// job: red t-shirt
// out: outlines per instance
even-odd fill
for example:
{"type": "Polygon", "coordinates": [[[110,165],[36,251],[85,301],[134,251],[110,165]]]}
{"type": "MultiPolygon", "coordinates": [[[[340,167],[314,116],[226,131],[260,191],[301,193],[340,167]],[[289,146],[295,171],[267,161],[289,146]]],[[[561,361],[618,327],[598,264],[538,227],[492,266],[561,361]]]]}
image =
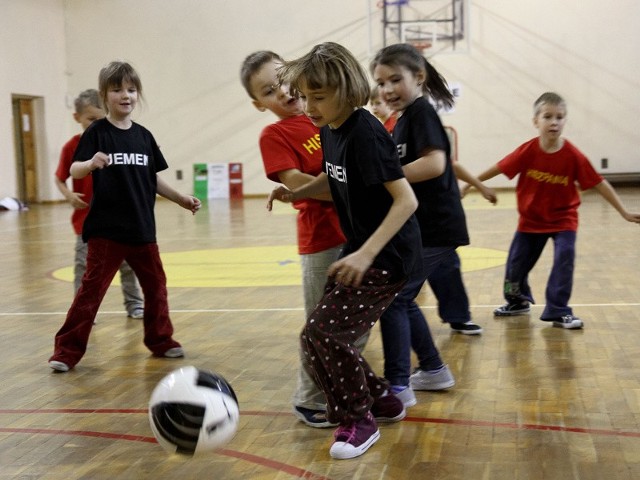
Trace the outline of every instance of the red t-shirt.
{"type": "Polygon", "coordinates": [[[393,130],[397,122],[397,112],[393,111],[390,115],[385,121],[383,124],[385,128],[389,133],[393,133],[393,130]]]}
{"type": "MultiPolygon", "coordinates": [[[[59,163],[55,175],[60,181],[65,182],[70,176],[70,167],[73,162],[73,155],[76,149],[80,139],[80,133],[69,140],[62,148],[59,163]]],[[[81,179],[73,179],[71,191],[84,194],[82,200],[89,204],[93,195],[93,188],[91,176],[87,176],[81,179]]],[[[73,226],[74,230],[77,235],[81,235],[84,222],[89,211],[89,207],[82,209],[74,209],[71,218],[71,222],[73,226]]]]}
{"type": "MultiPolygon", "coordinates": [[[[304,173],[316,176],[322,172],[322,152],[319,131],[306,116],[300,115],[279,121],[264,128],[260,137],[260,146],[265,172],[269,179],[279,183],[278,173],[285,170],[296,169],[304,173]]],[[[297,219],[298,250],[300,254],[316,253],[343,244],[345,240],[333,202],[307,199],[295,202],[293,206],[299,211],[297,219]]]]}
{"type": "Polygon", "coordinates": [[[516,191],[520,217],[517,231],[533,233],[545,233],[561,231],[576,231],[578,226],[578,208],[581,202],[577,186],[585,191],[603,182],[603,177],[597,173],[584,154],[566,139],[560,150],[553,153],[547,153],[542,150],[537,137],[520,146],[498,163],[499,170],[510,179],[519,174],[516,191]]]}

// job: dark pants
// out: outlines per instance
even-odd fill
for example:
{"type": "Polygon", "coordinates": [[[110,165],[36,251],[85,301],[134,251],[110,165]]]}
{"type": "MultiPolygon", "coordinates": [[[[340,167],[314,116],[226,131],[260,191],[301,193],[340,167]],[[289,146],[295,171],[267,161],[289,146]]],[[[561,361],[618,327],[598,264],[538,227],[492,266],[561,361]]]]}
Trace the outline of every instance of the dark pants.
{"type": "Polygon", "coordinates": [[[304,365],[311,377],[325,394],[327,401],[327,419],[334,423],[346,424],[363,418],[370,409],[374,399],[380,397],[389,387],[384,379],[377,376],[355,346],[355,342],[370,330],[401,289],[405,281],[393,281],[389,279],[389,273],[371,268],[365,275],[361,287],[347,287],[330,279],[326,286],[324,295],[308,319],[300,337],[301,347],[305,360],[304,365]]]}
{"type": "Polygon", "coordinates": [[[56,334],[54,354],[50,359],[63,362],[71,368],[77,364],[84,355],[95,316],[111,282],[122,262],[126,260],[136,274],[144,294],[144,343],[154,355],[162,356],[169,348],[180,347],[179,343],[172,339],[173,329],[169,316],[166,283],[166,278],[156,243],[133,245],[119,243],[104,239],[90,239],[88,244],[87,269],[83,277],[81,285],[67,314],[66,321],[56,334]]]}
{"type": "Polygon", "coordinates": [[[426,320],[420,308],[415,301],[426,280],[440,264],[452,261],[452,256],[455,252],[455,247],[427,247],[422,249],[423,268],[420,272],[409,279],[398,296],[385,312],[380,319],[381,332],[384,354],[384,368],[385,376],[392,385],[408,385],[411,372],[411,348],[415,351],[419,361],[420,368],[426,370],[432,370],[444,365],[434,342],[426,320]]]}
{"type": "Polygon", "coordinates": [[[444,259],[429,276],[427,280],[436,298],[438,306],[438,313],[443,322],[448,323],[466,323],[470,321],[471,317],[469,301],[462,277],[460,259],[456,250],[453,250],[448,258],[444,259]]]}
{"type": "Polygon", "coordinates": [[[538,260],[549,238],[553,239],[554,249],[554,256],[553,265],[548,280],[545,294],[546,300],[546,306],[540,318],[544,320],[550,320],[565,315],[572,314],[572,310],[568,305],[572,290],[575,255],[576,231],[562,231],[547,233],[532,233],[516,232],[510,247],[506,268],[504,288],[504,297],[509,303],[528,302],[535,303],[528,280],[528,275],[538,260]]]}

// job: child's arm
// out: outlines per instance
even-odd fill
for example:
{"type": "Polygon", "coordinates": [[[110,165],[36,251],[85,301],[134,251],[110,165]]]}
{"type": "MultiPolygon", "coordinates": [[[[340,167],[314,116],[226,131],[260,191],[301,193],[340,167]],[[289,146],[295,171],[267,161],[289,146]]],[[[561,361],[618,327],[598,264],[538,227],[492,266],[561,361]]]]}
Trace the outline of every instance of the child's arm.
{"type": "Polygon", "coordinates": [[[102,152],[97,152],[91,159],[84,161],[77,161],[72,163],[70,169],[70,173],[74,178],[79,179],[83,178],[90,174],[93,170],[105,168],[109,165],[109,156],[102,152]]]}
{"type": "Polygon", "coordinates": [[[74,192],[68,188],[66,182],[61,181],[57,176],[54,176],[55,183],[58,189],[68,202],[76,209],[83,209],[88,207],[88,204],[81,199],[85,194],[74,192]]]}
{"type": "MultiPolygon", "coordinates": [[[[302,172],[297,169],[289,169],[278,172],[278,177],[281,183],[285,185],[290,190],[294,190],[317,178],[312,175],[302,172]]],[[[332,201],[332,198],[330,192],[314,195],[310,197],[317,200],[332,201]]]]}
{"type": "Polygon", "coordinates": [[[325,194],[329,194],[330,189],[327,175],[323,172],[312,180],[293,190],[291,190],[283,186],[278,187],[272,191],[268,198],[267,205],[267,210],[271,211],[274,199],[285,203],[289,203],[304,198],[315,198],[319,195],[325,194]]]}
{"type": "Polygon", "coordinates": [[[405,176],[410,183],[415,183],[425,181],[439,176],[443,174],[445,170],[446,160],[445,152],[442,150],[432,150],[414,161],[403,166],[403,172],[405,176]]]}
{"type": "Polygon", "coordinates": [[[175,190],[157,175],[157,193],[163,197],[168,199],[186,209],[191,211],[194,215],[200,209],[201,205],[200,200],[193,196],[189,195],[185,195],[175,190]]]}
{"type": "Polygon", "coordinates": [[[606,179],[594,187],[607,202],[613,206],[621,215],[627,221],[636,223],[640,223],[640,213],[634,213],[627,211],[619,197],[609,182],[606,179]]]}
{"type": "MultiPolygon", "coordinates": [[[[463,165],[458,162],[453,162],[453,168],[457,178],[462,181],[474,187],[479,190],[484,198],[493,204],[497,204],[497,197],[494,190],[486,186],[476,177],[467,170],[463,165]]],[[[461,191],[463,197],[468,190],[467,188],[466,188],[461,191]]]]}
{"type": "Polygon", "coordinates": [[[348,286],[359,286],[366,272],[382,249],[400,229],[417,209],[418,203],[412,188],[406,179],[400,179],[383,184],[393,198],[393,202],[383,221],[364,244],[356,251],[333,263],[328,270],[328,277],[334,277],[338,281],[348,286]]]}
{"type": "MultiPolygon", "coordinates": [[[[476,177],[479,182],[483,182],[492,178],[502,173],[497,164],[493,165],[476,177]]],[[[463,197],[471,187],[470,184],[463,188],[462,193],[463,197]]]]}

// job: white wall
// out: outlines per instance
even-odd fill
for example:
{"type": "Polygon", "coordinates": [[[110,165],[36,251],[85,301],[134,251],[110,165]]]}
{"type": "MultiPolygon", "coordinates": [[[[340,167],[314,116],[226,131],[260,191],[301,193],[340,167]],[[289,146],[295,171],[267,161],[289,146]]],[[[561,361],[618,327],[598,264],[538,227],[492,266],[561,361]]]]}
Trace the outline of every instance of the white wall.
{"type": "MultiPolygon", "coordinates": [[[[115,58],[130,61],[140,73],[147,102],[135,118],[154,133],[171,166],[163,177],[178,189],[191,192],[193,162],[244,162],[246,194],[262,194],[271,190],[271,182],[265,181],[256,140],[262,127],[275,119],[270,113],[259,113],[252,107],[239,82],[239,66],[245,56],[257,49],[273,49],[289,59],[306,53],[314,44],[329,40],[342,43],[367,65],[372,54],[381,46],[381,14],[374,0],[326,0],[322,2],[298,2],[287,0],[0,0],[0,168],[0,196],[16,195],[10,96],[12,92],[43,96],[44,136],[39,168],[41,199],[60,199],[51,179],[60,147],[78,128],[73,122],[67,100],[83,89],[96,86],[99,68],[115,58]],[[182,182],[175,179],[178,168],[185,172],[182,182]]],[[[569,104],[569,123],[564,133],[599,166],[601,157],[609,158],[609,172],[638,172],[640,133],[634,122],[640,109],[639,57],[632,47],[640,44],[640,6],[633,0],[620,0],[608,5],[596,0],[496,0],[488,1],[474,0],[470,9],[471,40],[468,54],[437,54],[432,61],[450,82],[460,83],[462,94],[454,114],[444,117],[444,122],[458,129],[460,158],[470,170],[478,173],[536,133],[531,124],[531,104],[542,91],[553,90],[565,96],[569,104]]],[[[497,186],[513,185],[500,176],[492,182],[497,186]]],[[[417,9],[425,0],[410,2],[417,9]]]]}
{"type": "Polygon", "coordinates": [[[12,94],[43,97],[36,102],[36,124],[34,128],[37,133],[36,151],[39,159],[38,173],[38,188],[42,199],[52,198],[54,186],[52,182],[55,164],[63,140],[70,132],[65,121],[69,113],[66,107],[65,91],[67,86],[63,4],[61,0],[0,0],[0,191],[0,198],[18,195],[11,98],[12,94]]]}

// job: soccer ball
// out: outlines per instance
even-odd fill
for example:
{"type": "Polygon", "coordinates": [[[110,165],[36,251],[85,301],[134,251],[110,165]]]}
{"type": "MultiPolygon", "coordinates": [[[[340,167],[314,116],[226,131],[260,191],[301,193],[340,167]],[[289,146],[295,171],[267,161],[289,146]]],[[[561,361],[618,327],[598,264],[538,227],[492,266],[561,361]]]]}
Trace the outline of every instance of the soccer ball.
{"type": "Polygon", "coordinates": [[[220,375],[189,366],[174,370],[162,379],[153,390],[149,404],[149,421],[155,437],[160,445],[168,452],[191,456],[216,449],[229,442],[236,433],[239,419],[239,409],[236,395],[228,382],[220,375]]]}

